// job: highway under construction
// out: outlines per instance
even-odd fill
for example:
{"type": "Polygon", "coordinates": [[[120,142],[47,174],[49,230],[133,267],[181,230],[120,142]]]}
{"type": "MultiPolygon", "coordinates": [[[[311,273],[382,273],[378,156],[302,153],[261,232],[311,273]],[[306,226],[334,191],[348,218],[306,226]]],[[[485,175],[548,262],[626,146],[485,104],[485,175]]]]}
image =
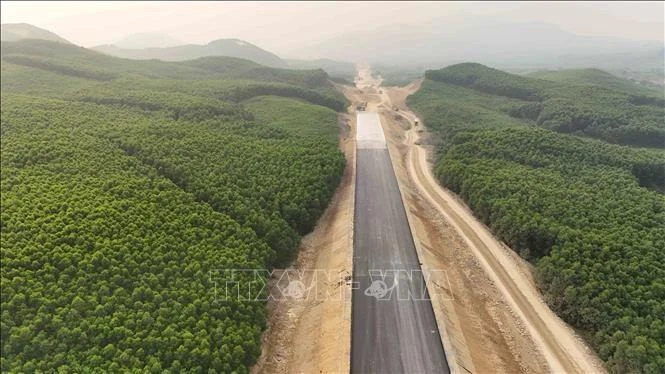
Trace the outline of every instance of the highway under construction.
{"type": "Polygon", "coordinates": [[[378,372],[382,373],[395,372],[446,373],[450,372],[422,272],[396,177],[393,168],[378,114],[374,112],[357,112],[357,141],[354,228],[354,249],[352,314],[351,373],[378,372]]]}

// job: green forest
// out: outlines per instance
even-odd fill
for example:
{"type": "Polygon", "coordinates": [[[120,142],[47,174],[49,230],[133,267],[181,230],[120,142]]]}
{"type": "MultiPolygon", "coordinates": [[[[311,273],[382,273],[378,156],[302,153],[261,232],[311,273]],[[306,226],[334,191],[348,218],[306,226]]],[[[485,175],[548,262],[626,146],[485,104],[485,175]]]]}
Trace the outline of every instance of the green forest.
{"type": "Polygon", "coordinates": [[[224,269],[260,269],[283,265],[293,259],[302,235],[310,232],[332,196],[346,163],[339,149],[337,112],[348,105],[321,70],[270,69],[242,59],[216,57],[184,62],[136,61],[114,58],[75,46],[29,39],[19,42],[2,42],[1,177],[1,331],[3,372],[88,372],[92,371],[177,372],[247,372],[260,353],[260,339],[265,326],[265,303],[245,299],[216,300],[214,272],[224,269]]]}
{"type": "Polygon", "coordinates": [[[648,147],[665,148],[665,99],[662,95],[652,94],[628,94],[597,85],[575,85],[519,76],[507,73],[478,64],[467,63],[453,66],[439,70],[427,71],[425,75],[428,80],[459,86],[494,97],[514,99],[500,106],[500,110],[512,117],[535,121],[537,125],[559,132],[592,137],[619,144],[648,147]]]}
{"type": "Polygon", "coordinates": [[[662,95],[663,88],[651,83],[625,79],[596,68],[588,68],[584,69],[541,70],[529,73],[526,76],[559,82],[578,85],[582,84],[599,86],[630,94],[639,95],[662,95]]]}
{"type": "Polygon", "coordinates": [[[535,276],[547,302],[555,312],[579,331],[592,344],[611,372],[665,373],[665,196],[665,140],[664,101],[662,95],[617,91],[602,85],[569,84],[513,75],[478,64],[466,63],[427,72],[421,89],[407,100],[434,133],[438,151],[435,173],[441,182],[464,199],[478,217],[500,238],[535,265],[535,276]]]}

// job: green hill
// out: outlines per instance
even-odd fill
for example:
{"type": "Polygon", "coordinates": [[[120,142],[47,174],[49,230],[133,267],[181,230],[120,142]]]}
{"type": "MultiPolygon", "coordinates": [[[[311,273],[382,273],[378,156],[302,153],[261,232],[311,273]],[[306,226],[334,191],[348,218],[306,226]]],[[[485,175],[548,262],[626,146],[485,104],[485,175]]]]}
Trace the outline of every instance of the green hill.
{"type": "Polygon", "coordinates": [[[520,76],[493,69],[480,64],[465,63],[450,66],[444,69],[427,71],[425,75],[427,79],[466,88],[485,95],[489,95],[505,102],[501,110],[512,117],[532,120],[540,126],[560,132],[589,136],[614,143],[650,147],[665,148],[665,124],[662,119],[665,114],[665,98],[651,95],[630,94],[594,85],[576,85],[520,76]]]}
{"type": "Polygon", "coordinates": [[[38,39],[70,44],[70,42],[51,32],[26,23],[15,23],[11,24],[1,24],[0,29],[1,41],[17,41],[25,39],[38,39]]]}
{"type": "Polygon", "coordinates": [[[598,86],[556,82],[510,74],[478,64],[466,63],[428,71],[419,91],[407,99],[432,134],[431,139],[438,143],[438,155],[434,170],[439,182],[461,196],[477,216],[503,241],[534,265],[534,275],[547,303],[563,319],[577,329],[596,350],[611,373],[665,373],[665,290],[663,286],[665,254],[665,173],[664,108],[662,98],[630,94],[598,86]]]}
{"type": "Polygon", "coordinates": [[[255,62],[270,67],[279,67],[284,68],[288,65],[277,56],[250,43],[236,39],[219,39],[204,45],[198,45],[192,44],[163,48],[154,48],[134,49],[120,48],[113,45],[105,45],[94,47],[92,49],[112,56],[125,58],[142,60],[155,59],[166,61],[180,61],[191,60],[211,56],[223,56],[241,58],[255,62]]]}
{"type": "Polygon", "coordinates": [[[182,64],[194,67],[229,77],[244,79],[263,80],[288,83],[315,89],[318,87],[331,87],[328,81],[329,76],[323,69],[304,69],[300,70],[276,68],[268,67],[249,61],[231,57],[206,57],[195,60],[187,61],[182,64]],[[243,60],[243,64],[238,62],[243,60]]]}
{"type": "Polygon", "coordinates": [[[264,67],[244,59],[214,57],[188,62],[142,61],[116,58],[79,47],[40,40],[2,42],[0,131],[2,135],[0,164],[2,309],[1,324],[1,372],[126,371],[247,372],[261,351],[261,334],[266,325],[264,294],[238,295],[240,288],[224,293],[226,282],[258,286],[266,282],[267,272],[232,274],[230,269],[268,269],[286,264],[294,257],[301,237],[313,229],[340,180],[346,162],[339,149],[337,112],[347,106],[322,71],[294,71],[264,67]]]}
{"type": "Polygon", "coordinates": [[[527,74],[528,77],[538,78],[558,82],[582,85],[595,85],[631,94],[639,95],[641,94],[646,95],[663,96],[663,88],[658,88],[642,85],[626,79],[621,78],[599,69],[589,68],[587,69],[578,69],[548,70],[538,71],[527,74]]]}
{"type": "MultiPolygon", "coordinates": [[[[153,78],[188,79],[194,80],[199,85],[226,87],[227,91],[239,96],[253,95],[260,92],[279,91],[283,95],[296,97],[318,102],[337,110],[342,110],[346,104],[344,97],[333,88],[326,73],[320,70],[292,70],[266,67],[251,61],[230,57],[208,57],[190,61],[176,62],[153,60],[136,60],[116,58],[85,48],[38,40],[25,40],[18,43],[3,41],[0,56],[4,62],[11,63],[10,69],[16,70],[18,66],[55,73],[51,78],[62,80],[63,76],[103,82],[125,81],[134,77],[138,79],[153,78]],[[228,88],[231,81],[237,81],[238,88],[234,91],[228,88]]],[[[19,80],[2,80],[3,87],[21,84],[19,80]]],[[[29,85],[21,85],[18,90],[30,90],[35,87],[29,85]]],[[[38,84],[39,76],[23,78],[38,84]]],[[[66,80],[59,89],[64,89],[74,80],[66,80]]],[[[151,85],[165,80],[148,80],[151,85]]]]}

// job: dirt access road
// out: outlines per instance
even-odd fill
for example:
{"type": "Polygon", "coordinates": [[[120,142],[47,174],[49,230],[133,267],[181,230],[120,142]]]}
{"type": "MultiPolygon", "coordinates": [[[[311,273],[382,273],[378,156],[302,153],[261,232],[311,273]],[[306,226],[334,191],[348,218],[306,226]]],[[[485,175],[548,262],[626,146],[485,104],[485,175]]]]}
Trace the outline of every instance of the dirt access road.
{"type": "MultiPolygon", "coordinates": [[[[602,365],[589,348],[576,336],[574,332],[547,307],[535,286],[530,271],[530,266],[502,243],[493,237],[488,228],[478,221],[458,197],[438,184],[431,172],[431,165],[428,158],[433,152],[426,144],[428,136],[422,125],[413,127],[416,116],[405,105],[406,97],[418,89],[419,81],[403,88],[381,88],[376,85],[378,79],[373,77],[358,85],[364,87],[354,99],[368,102],[368,109],[380,111],[385,133],[391,147],[391,155],[408,208],[416,218],[416,240],[421,240],[424,266],[433,269],[445,269],[450,279],[450,299],[440,300],[434,305],[438,320],[446,324],[452,338],[458,364],[470,372],[518,372],[593,373],[605,372],[602,365]]],[[[371,77],[367,68],[358,77],[371,77]]]]}

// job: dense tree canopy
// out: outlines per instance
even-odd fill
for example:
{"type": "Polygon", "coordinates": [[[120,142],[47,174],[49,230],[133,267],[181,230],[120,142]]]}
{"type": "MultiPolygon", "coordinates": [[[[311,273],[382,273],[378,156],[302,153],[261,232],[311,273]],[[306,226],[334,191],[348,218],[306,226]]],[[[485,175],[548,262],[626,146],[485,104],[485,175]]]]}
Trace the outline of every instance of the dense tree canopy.
{"type": "MultiPolygon", "coordinates": [[[[1,148],[1,304],[2,372],[87,372],[91,370],[153,372],[247,372],[260,353],[260,337],[265,325],[264,304],[253,300],[216,298],[216,272],[223,269],[262,269],[291,260],[302,235],[310,231],[330,199],[342,173],[345,161],[337,145],[337,120],[334,108],[345,107],[326,79],[315,83],[305,77],[321,73],[278,71],[253,80],[229,78],[216,71],[245,71],[244,67],[214,69],[209,60],[204,68],[194,64],[120,60],[82,49],[45,42],[27,41],[3,44],[2,69],[1,148]],[[112,71],[108,80],[77,73],[94,65],[96,71],[112,71]],[[50,64],[34,64],[12,58],[21,54],[50,64]]],[[[249,64],[251,69],[268,69],[234,58],[226,66],[249,64]]]]}
{"type": "MultiPolygon", "coordinates": [[[[515,76],[474,64],[463,64],[428,73],[420,91],[409,98],[409,104],[421,114],[426,125],[439,136],[439,156],[434,170],[441,182],[465,199],[476,215],[498,236],[536,266],[535,275],[549,305],[565,320],[583,332],[612,372],[660,373],[665,371],[665,199],[665,151],[658,149],[642,149],[610,144],[587,136],[608,140],[617,132],[634,138],[643,129],[663,129],[662,106],[639,107],[628,103],[629,96],[594,86],[574,87],[515,76]],[[574,130],[586,113],[594,117],[583,132],[574,130]],[[560,133],[584,134],[580,137],[560,133]]],[[[641,145],[663,146],[639,141],[641,145]]]]}
{"type": "Polygon", "coordinates": [[[624,93],[595,85],[575,85],[524,77],[507,73],[478,64],[465,63],[451,66],[444,69],[426,72],[426,77],[430,80],[464,87],[490,95],[524,101],[521,103],[513,101],[512,106],[500,108],[513,117],[533,119],[539,125],[559,132],[585,135],[614,143],[650,147],[665,147],[665,100],[662,96],[624,93]]]}

